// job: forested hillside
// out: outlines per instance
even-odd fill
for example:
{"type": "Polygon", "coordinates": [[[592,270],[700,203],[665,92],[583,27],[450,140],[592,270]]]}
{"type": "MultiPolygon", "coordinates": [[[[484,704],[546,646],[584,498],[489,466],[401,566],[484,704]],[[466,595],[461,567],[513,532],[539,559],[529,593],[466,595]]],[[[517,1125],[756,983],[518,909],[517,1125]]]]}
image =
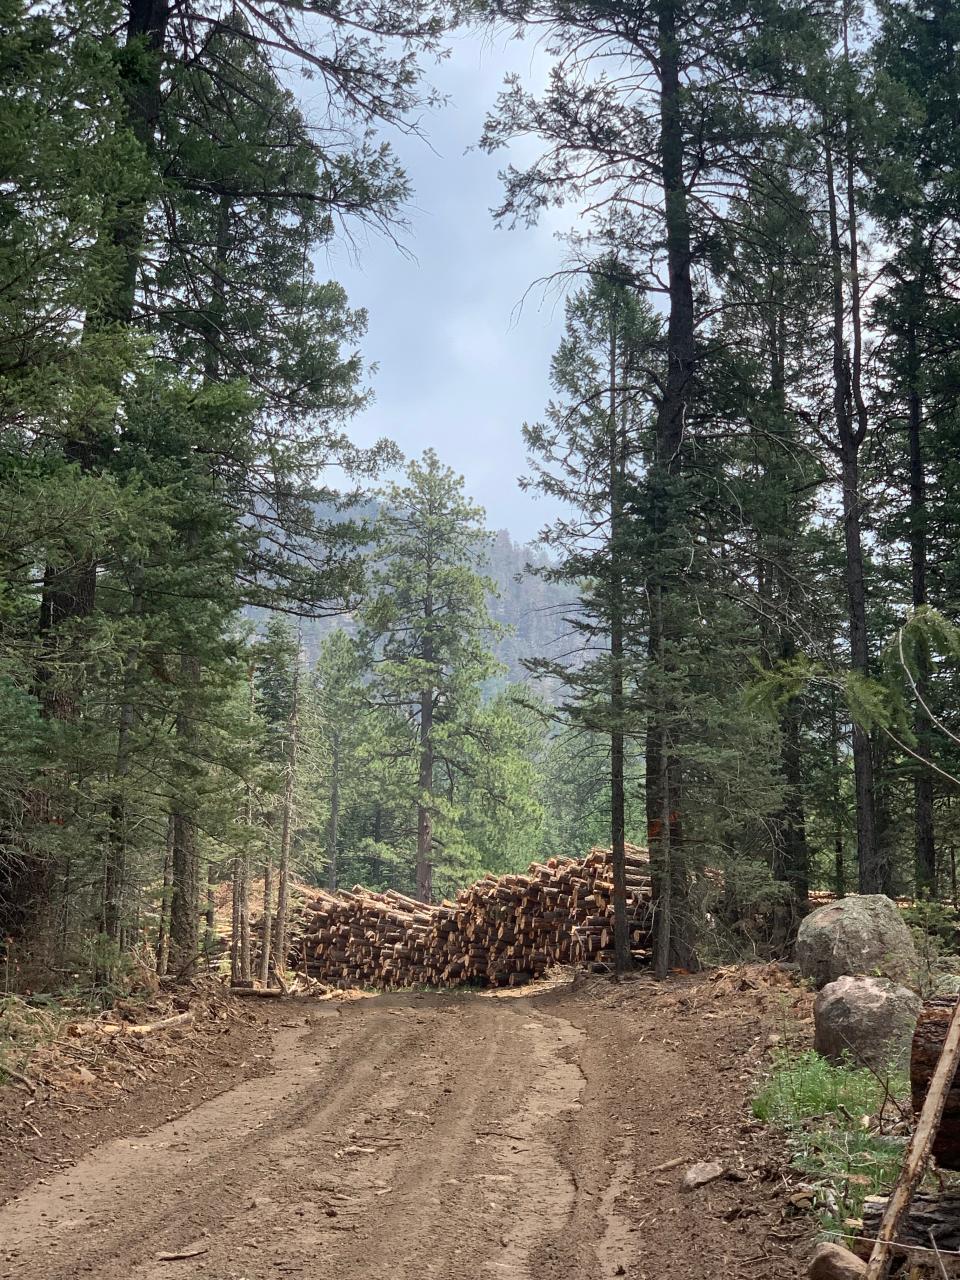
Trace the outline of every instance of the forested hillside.
{"type": "MultiPolygon", "coordinates": [[[[517,544],[506,529],[496,533],[486,553],[485,572],[493,584],[488,603],[492,619],[502,628],[492,639],[494,653],[503,670],[497,682],[522,683],[531,679],[526,662],[547,655],[561,656],[572,633],[572,623],[581,611],[576,588],[551,581],[542,571],[551,569],[550,558],[536,547],[517,544]]],[[[337,617],[305,620],[301,632],[305,662],[316,661],[324,637],[332,630],[341,629],[354,634],[357,620],[350,614],[337,617]]],[[[543,682],[539,691],[546,697],[556,697],[553,682],[543,682]]],[[[261,627],[267,616],[263,611],[255,611],[251,615],[261,627]]],[[[368,514],[375,517],[375,506],[368,514]]]]}
{"type": "Polygon", "coordinates": [[[250,982],[254,919],[264,916],[260,978],[285,967],[295,880],[342,890],[357,881],[431,902],[484,875],[521,870],[531,859],[610,846],[618,966],[629,965],[625,843],[649,846],[656,973],[749,947],[782,945],[814,889],[957,897],[958,483],[958,15],[953,5],[611,0],[345,0],[335,4],[5,0],[0,10],[0,927],[8,985],[109,984],[138,961],[182,978],[217,947],[216,886],[230,882],[233,977],[250,982]],[[506,155],[493,218],[502,229],[570,216],[557,250],[558,340],[540,420],[516,423],[530,457],[521,492],[546,495],[555,514],[532,549],[490,531],[470,487],[448,464],[445,430],[406,459],[388,439],[361,450],[351,431],[375,384],[364,358],[367,318],[331,273],[331,247],[400,236],[414,196],[394,143],[428,129],[429,67],[453,37],[483,42],[493,33],[534,40],[553,70],[542,86],[512,75],[476,127],[482,150],[506,155]]]}

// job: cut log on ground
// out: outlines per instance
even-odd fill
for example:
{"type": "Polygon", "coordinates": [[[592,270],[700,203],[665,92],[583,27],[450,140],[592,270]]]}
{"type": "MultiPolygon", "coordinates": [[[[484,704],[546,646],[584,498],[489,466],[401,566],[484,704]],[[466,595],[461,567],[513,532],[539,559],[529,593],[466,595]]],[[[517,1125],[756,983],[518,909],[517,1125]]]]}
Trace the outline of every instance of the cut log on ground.
{"type": "MultiPolygon", "coordinates": [[[[920,1013],[912,1045],[910,1074],[914,1111],[919,1113],[943,1046],[956,998],[951,996],[934,998],[925,1002],[920,1013]]],[[[960,1170],[960,1080],[955,1076],[950,1086],[933,1149],[933,1155],[942,1168],[960,1170]]]]}
{"type": "Polygon", "coordinates": [[[147,1037],[159,1031],[190,1025],[194,1023],[194,1014],[188,1011],[177,1015],[169,1017],[147,1024],[141,1024],[130,1026],[127,1030],[127,1034],[139,1038],[147,1037]]]}
{"type": "MultiPolygon", "coordinates": [[[[550,965],[580,963],[599,973],[614,968],[613,885],[609,850],[595,849],[584,859],[554,859],[530,866],[526,874],[490,875],[439,904],[423,904],[393,890],[378,894],[356,885],[350,893],[320,893],[305,909],[300,925],[295,968],[330,985],[380,987],[486,985],[518,987],[543,975],[550,965]]],[[[627,846],[628,926],[633,961],[642,965],[649,957],[651,918],[649,864],[645,850],[627,846]]]]}
{"type": "MultiPolygon", "coordinates": [[[[934,1243],[941,1252],[960,1255],[960,1189],[937,1194],[917,1193],[901,1222],[897,1240],[898,1245],[907,1245],[930,1249],[934,1243]]],[[[887,1202],[887,1197],[867,1197],[863,1207],[861,1235],[863,1250],[869,1250],[871,1241],[876,1237],[887,1202]]]]}
{"type": "Polygon", "coordinates": [[[896,1241],[901,1221],[905,1215],[931,1155],[944,1107],[960,1061],[960,997],[955,1002],[939,1056],[925,1096],[916,1127],[908,1145],[901,1170],[882,1217],[868,1264],[866,1280],[883,1280],[889,1268],[892,1241],[896,1241]]]}

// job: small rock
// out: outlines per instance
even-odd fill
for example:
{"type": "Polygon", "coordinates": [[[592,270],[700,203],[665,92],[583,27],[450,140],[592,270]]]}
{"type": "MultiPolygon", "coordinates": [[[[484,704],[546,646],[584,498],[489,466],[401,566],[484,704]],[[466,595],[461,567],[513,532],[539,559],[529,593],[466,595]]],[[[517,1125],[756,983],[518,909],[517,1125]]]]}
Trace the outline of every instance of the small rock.
{"type": "Polygon", "coordinates": [[[723,1176],[724,1172],[723,1166],[716,1162],[700,1162],[689,1167],[685,1172],[681,1181],[682,1190],[693,1190],[712,1182],[723,1176]]]}
{"type": "Polygon", "coordinates": [[[818,1245],[812,1256],[808,1269],[809,1280],[862,1280],[867,1270],[867,1264],[847,1249],[832,1243],[823,1243],[818,1245]]]}
{"type": "Polygon", "coordinates": [[[789,1195],[784,1210],[785,1216],[794,1216],[813,1212],[815,1205],[815,1197],[812,1189],[803,1189],[789,1195]]]}

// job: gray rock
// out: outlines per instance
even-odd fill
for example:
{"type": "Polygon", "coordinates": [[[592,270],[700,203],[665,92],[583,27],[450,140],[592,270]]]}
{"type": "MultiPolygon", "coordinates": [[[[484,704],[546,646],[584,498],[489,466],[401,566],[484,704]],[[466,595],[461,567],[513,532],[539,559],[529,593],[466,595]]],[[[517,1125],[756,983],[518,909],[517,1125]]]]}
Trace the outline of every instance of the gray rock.
{"type": "Polygon", "coordinates": [[[912,936],[894,902],[884,895],[852,895],[814,910],[801,922],[796,945],[796,958],[803,976],[812,980],[818,988],[844,975],[875,974],[909,986],[916,985],[918,969],[918,959],[912,936]]]}
{"type": "Polygon", "coordinates": [[[832,1061],[840,1061],[845,1053],[857,1064],[870,1067],[881,1073],[889,1069],[904,1071],[909,1069],[911,1045],[921,1005],[920,999],[914,992],[887,979],[868,976],[844,976],[824,987],[814,1002],[815,1049],[832,1061]]]}
{"type": "Polygon", "coordinates": [[[934,975],[933,996],[955,996],[960,994],[960,974],[949,972],[934,975]]]}
{"type": "Polygon", "coordinates": [[[681,1181],[682,1190],[692,1190],[717,1180],[723,1176],[724,1172],[723,1166],[716,1162],[699,1162],[689,1167],[685,1172],[681,1181]]]}

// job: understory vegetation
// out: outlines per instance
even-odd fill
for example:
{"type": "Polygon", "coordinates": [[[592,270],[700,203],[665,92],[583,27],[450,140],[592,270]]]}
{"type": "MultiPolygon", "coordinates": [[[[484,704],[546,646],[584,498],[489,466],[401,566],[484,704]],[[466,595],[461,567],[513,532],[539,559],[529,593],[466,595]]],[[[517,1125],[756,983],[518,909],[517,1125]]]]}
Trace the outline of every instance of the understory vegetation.
{"type": "Polygon", "coordinates": [[[342,0],[338,4],[0,0],[0,938],[6,991],[116,982],[134,955],[163,974],[189,978],[230,917],[234,978],[267,980],[286,964],[296,881],[348,890],[357,882],[435,900],[484,874],[611,846],[617,965],[627,966],[625,845],[650,848],[656,973],[787,946],[813,890],[957,899],[960,630],[958,474],[958,10],[947,3],[780,0],[342,0]],[[438,440],[409,460],[388,439],[360,449],[350,434],[376,387],[364,350],[367,317],[327,273],[337,245],[402,234],[413,194],[395,145],[429,127],[431,66],[455,31],[481,43],[497,31],[535,42],[552,69],[540,86],[512,75],[476,129],[481,149],[505,156],[495,220],[502,227],[570,216],[556,256],[563,319],[541,420],[520,423],[530,462],[520,484],[560,510],[528,553],[490,529],[438,440]],[[250,941],[256,915],[266,944],[255,976],[250,941]]]}
{"type": "MultiPolygon", "coordinates": [[[[812,1050],[786,1049],[774,1054],[769,1075],[754,1097],[753,1115],[783,1132],[793,1167],[811,1189],[811,1199],[824,1231],[841,1236],[851,1234],[850,1220],[859,1218],[866,1196],[887,1194],[901,1168],[908,1129],[904,1119],[910,1115],[909,1080],[894,1073],[884,1076],[854,1064],[834,1065],[812,1050]]],[[[798,1210],[807,1208],[799,1195],[798,1210]]]]}

